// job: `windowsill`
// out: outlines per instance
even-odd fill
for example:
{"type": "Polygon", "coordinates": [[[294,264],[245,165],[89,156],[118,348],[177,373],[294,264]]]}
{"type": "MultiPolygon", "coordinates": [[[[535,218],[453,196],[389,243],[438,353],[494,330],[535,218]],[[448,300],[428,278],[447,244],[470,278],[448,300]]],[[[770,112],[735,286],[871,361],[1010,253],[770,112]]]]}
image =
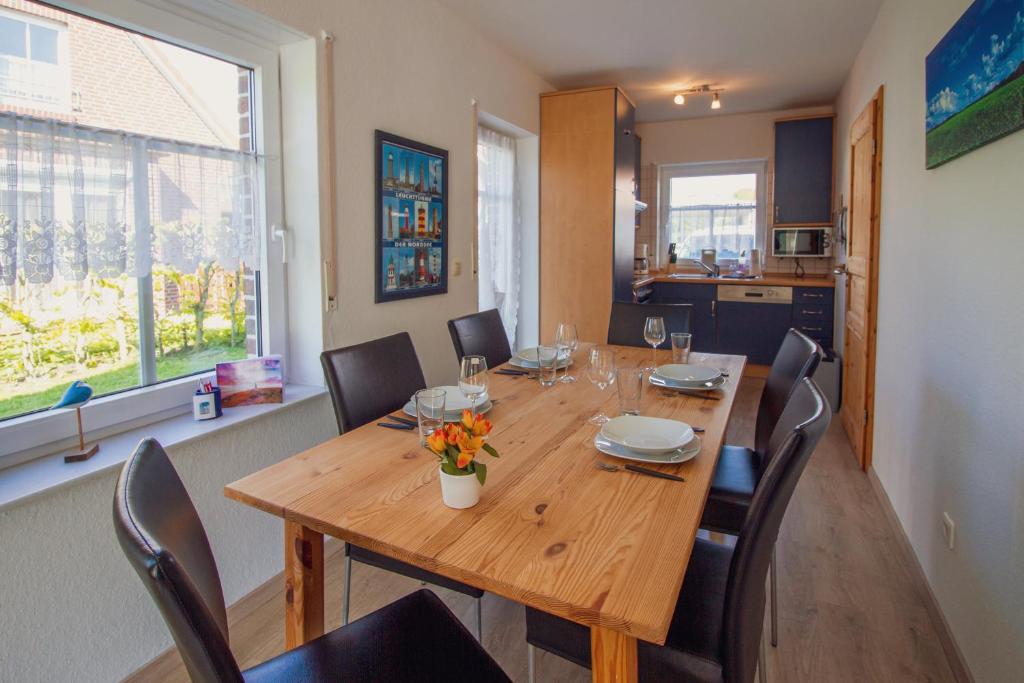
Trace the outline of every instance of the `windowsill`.
{"type": "Polygon", "coordinates": [[[101,439],[99,452],[87,461],[67,464],[63,462],[64,451],[41,457],[0,471],[0,511],[46,493],[120,466],[124,463],[140,440],[146,437],[155,437],[165,448],[179,445],[296,405],[326,393],[326,387],[290,384],[285,386],[283,403],[252,406],[228,409],[221,418],[203,421],[194,421],[190,412],[101,439]]]}

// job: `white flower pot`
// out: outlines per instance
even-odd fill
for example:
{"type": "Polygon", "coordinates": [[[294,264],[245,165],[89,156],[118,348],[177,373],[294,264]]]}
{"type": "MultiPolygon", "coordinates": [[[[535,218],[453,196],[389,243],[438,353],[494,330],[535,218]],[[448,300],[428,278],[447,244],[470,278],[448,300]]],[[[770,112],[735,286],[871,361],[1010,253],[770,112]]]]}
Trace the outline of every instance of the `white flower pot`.
{"type": "Polygon", "coordinates": [[[477,504],[480,498],[481,486],[476,475],[472,473],[464,475],[450,475],[439,469],[439,476],[443,501],[446,506],[457,509],[469,508],[477,504]]]}

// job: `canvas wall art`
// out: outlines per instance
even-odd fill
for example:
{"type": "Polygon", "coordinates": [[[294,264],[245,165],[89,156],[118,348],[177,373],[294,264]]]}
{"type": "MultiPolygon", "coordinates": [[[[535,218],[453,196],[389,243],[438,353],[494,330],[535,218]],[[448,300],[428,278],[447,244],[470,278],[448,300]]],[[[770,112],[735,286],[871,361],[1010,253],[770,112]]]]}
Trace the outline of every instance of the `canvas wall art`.
{"type": "Polygon", "coordinates": [[[281,358],[278,354],[261,357],[216,364],[217,384],[221,391],[222,403],[223,407],[234,407],[270,403],[283,403],[283,371],[281,358]]]}
{"type": "Polygon", "coordinates": [[[448,157],[447,151],[377,130],[376,135],[376,275],[375,298],[376,303],[447,293],[448,205],[447,201],[448,157]]]}
{"type": "Polygon", "coordinates": [[[934,168],[1024,127],[1024,0],[975,0],[926,58],[926,168],[934,168]]]}

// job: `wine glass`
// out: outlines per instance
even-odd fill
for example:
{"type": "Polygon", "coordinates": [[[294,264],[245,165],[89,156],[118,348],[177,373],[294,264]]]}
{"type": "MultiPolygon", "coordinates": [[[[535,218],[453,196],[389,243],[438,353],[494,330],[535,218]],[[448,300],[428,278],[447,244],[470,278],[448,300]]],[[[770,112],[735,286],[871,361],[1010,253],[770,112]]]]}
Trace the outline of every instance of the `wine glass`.
{"type": "Polygon", "coordinates": [[[460,369],[459,388],[461,393],[471,401],[471,412],[476,414],[476,400],[487,391],[488,383],[487,364],[484,356],[476,355],[467,355],[462,358],[460,369]]]}
{"type": "MultiPolygon", "coordinates": [[[[590,352],[587,370],[587,376],[602,392],[615,381],[615,360],[614,353],[611,349],[600,347],[594,347],[590,352]]],[[[587,420],[592,424],[603,425],[610,419],[601,412],[599,412],[587,420]]]]}
{"type": "Polygon", "coordinates": [[[666,331],[664,321],[662,317],[652,316],[646,319],[644,330],[644,338],[646,342],[652,345],[652,365],[644,369],[652,371],[657,368],[657,346],[664,342],[666,338],[666,331]]]}
{"type": "Polygon", "coordinates": [[[576,326],[570,323],[559,323],[556,334],[555,345],[560,349],[567,349],[569,353],[569,357],[563,375],[558,381],[566,383],[576,382],[576,378],[568,374],[569,367],[568,361],[572,356],[578,346],[578,340],[576,326]]]}

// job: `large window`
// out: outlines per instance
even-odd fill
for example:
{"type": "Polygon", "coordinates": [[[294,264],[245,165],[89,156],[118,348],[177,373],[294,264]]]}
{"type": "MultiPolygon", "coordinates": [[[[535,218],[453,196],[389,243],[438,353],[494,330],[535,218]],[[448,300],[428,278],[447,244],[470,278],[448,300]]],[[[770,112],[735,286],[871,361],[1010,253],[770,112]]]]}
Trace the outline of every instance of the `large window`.
{"type": "Polygon", "coordinates": [[[68,63],[66,47],[66,25],[26,13],[16,12],[0,8],[0,102],[15,103],[42,109],[63,108],[67,106],[70,92],[68,81],[68,63]]]}
{"type": "Polygon", "coordinates": [[[680,258],[700,259],[701,249],[714,248],[720,261],[731,261],[763,245],[764,186],[764,161],[711,164],[691,164],[662,167],[662,190],[660,195],[664,251],[673,243],[680,258]]]}
{"type": "MultiPolygon", "coordinates": [[[[215,363],[261,353],[260,286],[265,215],[262,160],[256,155],[253,70],[40,5],[39,13],[63,15],[74,50],[67,56],[83,100],[72,121],[42,118],[0,99],[0,421],[49,407],[74,378],[89,382],[98,396],[156,384],[212,369],[215,363]]],[[[20,34],[11,13],[0,14],[0,51],[20,51],[31,61],[50,56],[46,35],[34,33],[38,20],[27,14],[20,34]],[[25,45],[9,45],[8,36],[21,36],[25,45]]],[[[47,84],[41,83],[27,91],[43,92],[47,84]]],[[[27,71],[29,79],[44,72],[27,71]]]]}
{"type": "Polygon", "coordinates": [[[478,197],[479,293],[478,304],[481,311],[496,308],[499,312],[511,346],[515,345],[519,306],[521,237],[517,186],[516,139],[489,127],[479,126],[477,150],[478,178],[478,197]]]}

